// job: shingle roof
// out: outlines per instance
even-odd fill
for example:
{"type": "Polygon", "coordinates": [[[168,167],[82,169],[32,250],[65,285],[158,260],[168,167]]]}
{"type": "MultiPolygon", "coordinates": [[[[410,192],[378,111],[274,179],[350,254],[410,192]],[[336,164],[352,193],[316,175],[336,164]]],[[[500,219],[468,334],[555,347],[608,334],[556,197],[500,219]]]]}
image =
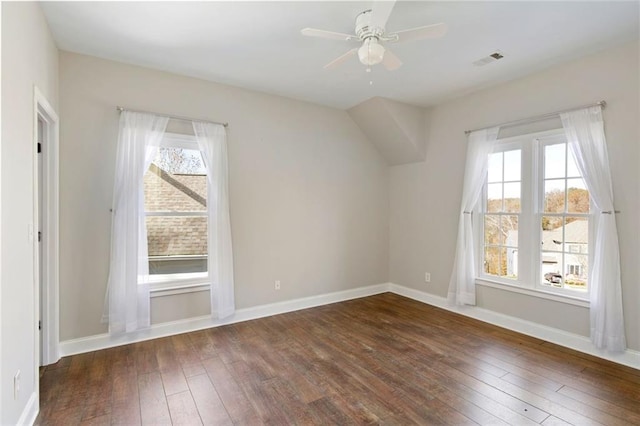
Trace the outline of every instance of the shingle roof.
{"type": "MultiPolygon", "coordinates": [[[[565,226],[565,244],[588,244],[588,221],[584,220],[577,220],[569,223],[565,226]]],[[[560,227],[555,229],[542,231],[542,250],[562,251],[561,243],[563,242],[562,227],[560,227]]],[[[512,230],[507,233],[506,243],[507,245],[516,246],[518,241],[518,230],[512,230]]],[[[550,258],[545,259],[543,255],[543,261],[548,260],[550,258]]]]}
{"type": "MultiPolygon", "coordinates": [[[[206,202],[207,180],[206,175],[186,175],[170,174],[153,164],[144,176],[145,206],[145,211],[169,211],[178,212],[195,211],[206,212],[206,202]]],[[[194,255],[207,255],[207,216],[196,217],[180,216],[147,216],[147,235],[149,256],[194,255]]]]}
{"type": "MultiPolygon", "coordinates": [[[[588,244],[588,220],[577,220],[565,225],[564,244],[588,244]]],[[[562,250],[561,245],[563,242],[562,226],[555,229],[542,232],[542,237],[543,249],[550,250],[562,250]]]]}

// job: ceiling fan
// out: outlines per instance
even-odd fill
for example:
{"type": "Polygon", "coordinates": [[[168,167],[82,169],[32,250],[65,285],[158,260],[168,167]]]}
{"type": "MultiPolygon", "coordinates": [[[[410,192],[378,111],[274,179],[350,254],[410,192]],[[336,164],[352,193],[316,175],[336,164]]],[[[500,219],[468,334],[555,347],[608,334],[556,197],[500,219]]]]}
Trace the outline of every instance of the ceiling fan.
{"type": "Polygon", "coordinates": [[[353,48],[324,66],[325,69],[334,69],[352,57],[357,54],[361,63],[367,66],[368,72],[371,66],[381,63],[388,70],[396,70],[402,65],[402,61],[386,47],[384,43],[397,43],[422,39],[443,37],[447,30],[447,26],[443,23],[433,24],[391,33],[387,33],[385,27],[387,21],[396,1],[373,1],[373,7],[362,12],[356,17],[355,28],[355,35],[310,28],[305,28],[301,30],[302,35],[337,40],[361,42],[361,47],[353,48]]]}

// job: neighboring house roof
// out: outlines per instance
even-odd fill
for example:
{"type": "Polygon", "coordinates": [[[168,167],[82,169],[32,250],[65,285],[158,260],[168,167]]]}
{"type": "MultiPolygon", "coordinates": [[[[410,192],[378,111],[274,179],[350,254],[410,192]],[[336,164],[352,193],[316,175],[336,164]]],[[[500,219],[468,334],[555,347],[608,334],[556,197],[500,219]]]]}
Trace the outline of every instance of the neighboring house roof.
{"type": "Polygon", "coordinates": [[[157,194],[157,196],[149,197],[145,198],[145,211],[206,211],[206,195],[207,188],[206,175],[186,174],[171,174],[161,169],[152,163],[148,171],[145,175],[144,180],[144,189],[146,194],[157,194]]]}
{"type": "MultiPolygon", "coordinates": [[[[145,194],[152,194],[145,198],[145,211],[171,211],[176,212],[197,211],[206,212],[207,175],[170,174],[152,164],[149,170],[144,177],[144,186],[145,194]]],[[[207,216],[147,216],[147,235],[149,256],[207,255],[207,216]]]]}
{"type": "Polygon", "coordinates": [[[566,244],[588,244],[588,220],[577,220],[565,225],[564,241],[563,239],[562,227],[542,232],[542,248],[548,250],[561,250],[561,245],[563,242],[566,244]]]}
{"type": "MultiPolygon", "coordinates": [[[[565,244],[579,244],[584,245],[588,244],[588,220],[578,220],[565,225],[565,244]]],[[[554,229],[542,231],[542,246],[543,250],[550,250],[559,251],[562,249],[561,245],[563,241],[562,227],[554,229]]],[[[506,245],[517,246],[518,234],[518,230],[512,230],[507,233],[506,241],[506,245]]],[[[542,263],[557,263],[556,257],[552,255],[542,255],[542,263]]]]}

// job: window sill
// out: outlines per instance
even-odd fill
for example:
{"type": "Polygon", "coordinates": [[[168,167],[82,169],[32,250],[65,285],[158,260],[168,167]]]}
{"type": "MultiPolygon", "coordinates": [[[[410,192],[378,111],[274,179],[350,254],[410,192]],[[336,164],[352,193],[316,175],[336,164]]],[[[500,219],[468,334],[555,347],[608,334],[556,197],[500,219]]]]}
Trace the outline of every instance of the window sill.
{"type": "Polygon", "coordinates": [[[153,286],[150,290],[150,296],[151,298],[167,296],[174,295],[207,291],[211,288],[209,283],[203,283],[201,284],[176,284],[169,286],[153,286]]]}
{"type": "Polygon", "coordinates": [[[590,301],[584,298],[551,292],[538,289],[527,288],[489,280],[477,278],[475,283],[478,285],[523,294],[534,297],[545,299],[577,306],[590,308],[590,301]]]}
{"type": "Polygon", "coordinates": [[[152,277],[149,282],[150,288],[150,298],[158,297],[181,294],[205,291],[209,291],[210,285],[207,273],[189,273],[185,274],[177,274],[157,275],[152,277]]]}

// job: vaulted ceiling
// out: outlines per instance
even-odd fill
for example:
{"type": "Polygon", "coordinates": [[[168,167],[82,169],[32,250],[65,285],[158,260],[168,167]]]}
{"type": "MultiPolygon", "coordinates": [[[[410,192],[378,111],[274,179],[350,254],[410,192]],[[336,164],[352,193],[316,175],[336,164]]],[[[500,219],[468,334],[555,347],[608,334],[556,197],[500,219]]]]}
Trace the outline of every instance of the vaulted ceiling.
{"type": "Polygon", "coordinates": [[[328,71],[323,66],[356,45],[345,41],[310,38],[300,35],[301,28],[312,27],[353,34],[355,16],[371,7],[371,2],[279,1],[246,2],[43,2],[42,6],[59,49],[105,58],[345,109],[350,108],[368,99],[381,97],[419,106],[429,106],[460,95],[535,72],[555,64],[639,38],[639,3],[635,1],[499,1],[495,2],[419,1],[397,1],[387,24],[387,31],[394,31],[442,22],[447,23],[448,31],[444,38],[392,45],[393,52],[405,63],[397,71],[387,71],[378,64],[368,73],[355,57],[336,70],[328,71]],[[504,59],[479,67],[472,63],[496,51],[504,53],[504,59]]]}

